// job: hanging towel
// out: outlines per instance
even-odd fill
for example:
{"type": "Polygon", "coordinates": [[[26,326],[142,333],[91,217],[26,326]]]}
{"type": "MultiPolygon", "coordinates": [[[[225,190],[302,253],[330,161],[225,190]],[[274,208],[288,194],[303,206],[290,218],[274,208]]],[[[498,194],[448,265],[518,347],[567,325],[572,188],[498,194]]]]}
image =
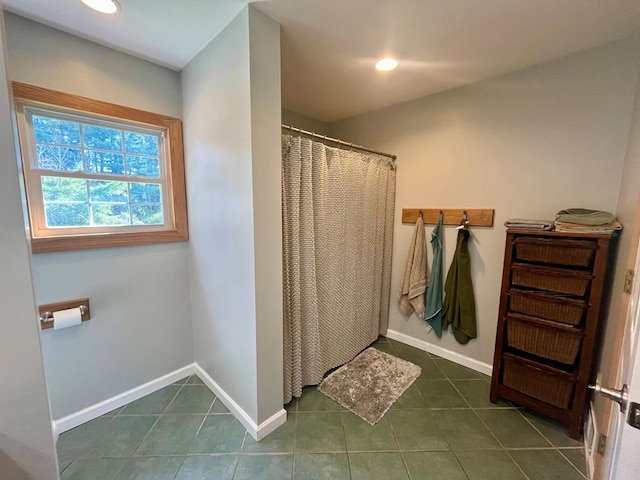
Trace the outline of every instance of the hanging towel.
{"type": "Polygon", "coordinates": [[[431,241],[433,254],[433,259],[432,268],[427,297],[425,319],[438,337],[442,337],[442,321],[443,291],[442,246],[443,242],[442,237],[442,218],[441,216],[434,230],[433,228],[431,241]]]}
{"type": "Polygon", "coordinates": [[[445,283],[445,298],[443,308],[443,328],[446,329],[448,325],[452,326],[454,336],[459,343],[465,344],[477,336],[476,325],[476,316],[475,301],[471,276],[471,266],[468,245],[470,233],[465,229],[458,231],[456,250],[445,283]]]}
{"type": "Polygon", "coordinates": [[[400,310],[404,314],[409,316],[414,310],[420,319],[424,319],[425,307],[425,294],[427,286],[426,245],[423,220],[418,218],[411,242],[401,291],[400,306],[400,310]]]}

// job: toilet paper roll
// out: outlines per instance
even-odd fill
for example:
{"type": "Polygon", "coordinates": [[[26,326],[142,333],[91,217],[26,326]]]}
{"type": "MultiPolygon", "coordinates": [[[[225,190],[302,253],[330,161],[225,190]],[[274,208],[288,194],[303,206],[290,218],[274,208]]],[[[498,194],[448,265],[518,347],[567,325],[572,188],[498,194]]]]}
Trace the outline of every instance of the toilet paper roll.
{"type": "Polygon", "coordinates": [[[53,326],[54,330],[57,330],[75,326],[80,325],[82,321],[82,314],[80,308],[72,308],[53,312],[53,326]]]}

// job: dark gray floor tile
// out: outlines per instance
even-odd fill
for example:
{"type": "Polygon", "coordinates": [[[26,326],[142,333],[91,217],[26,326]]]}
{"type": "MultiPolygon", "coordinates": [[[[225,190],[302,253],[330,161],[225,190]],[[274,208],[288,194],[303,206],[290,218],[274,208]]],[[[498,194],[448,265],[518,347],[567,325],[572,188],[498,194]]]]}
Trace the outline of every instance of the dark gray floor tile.
{"type": "Polygon", "coordinates": [[[377,453],[349,453],[349,460],[352,480],[409,480],[402,456],[399,452],[395,453],[375,452],[377,453]]]}
{"type": "Polygon", "coordinates": [[[567,427],[555,421],[528,410],[520,410],[520,413],[538,429],[542,434],[546,438],[556,447],[582,447],[582,442],[569,437],[567,427]]]}
{"type": "Polygon", "coordinates": [[[232,480],[234,475],[238,459],[238,455],[216,455],[214,456],[187,456],[181,466],[175,479],[180,480],[232,480]]]}
{"type": "Polygon", "coordinates": [[[121,413],[121,415],[140,414],[161,414],[166,408],[181,388],[181,385],[170,385],[139,399],[127,405],[121,413]]]}
{"type": "Polygon", "coordinates": [[[402,411],[392,411],[388,413],[388,416],[399,447],[401,451],[424,450],[434,450],[449,449],[449,446],[444,436],[441,432],[435,421],[431,410],[406,410],[402,411]]]}
{"type": "Polygon", "coordinates": [[[185,457],[180,456],[168,457],[157,457],[135,458],[130,459],[119,474],[116,480],[173,480],[180,466],[185,457]]]}
{"type": "Polygon", "coordinates": [[[83,456],[102,457],[124,457],[131,456],[151,429],[160,416],[156,416],[120,416],[114,419],[107,427],[104,432],[89,445],[83,456]]]}
{"type": "Polygon", "coordinates": [[[455,453],[470,480],[526,480],[526,478],[505,451],[499,450],[494,451],[488,450],[483,451],[459,451],[455,453]]]}
{"type": "Polygon", "coordinates": [[[185,385],[169,405],[164,413],[171,414],[204,414],[208,413],[215,399],[215,395],[204,385],[185,385]]]}
{"type": "Polygon", "coordinates": [[[350,480],[349,465],[347,455],[343,453],[329,454],[296,454],[294,460],[294,480],[350,480]]]}
{"type": "Polygon", "coordinates": [[[403,456],[409,472],[411,480],[469,480],[462,467],[455,456],[451,451],[444,451],[442,452],[403,452],[403,456]]]}
{"type": "Polygon", "coordinates": [[[346,448],[344,432],[341,419],[342,413],[338,412],[323,412],[301,413],[296,413],[296,452],[311,453],[322,453],[345,452],[346,448]]]}
{"type": "Polygon", "coordinates": [[[182,385],[186,383],[186,382],[190,377],[188,376],[186,377],[185,377],[172,383],[171,385],[182,385]]]}
{"type": "Polygon", "coordinates": [[[347,451],[382,451],[399,450],[387,417],[383,417],[377,424],[372,426],[357,416],[349,412],[342,414],[342,419],[345,435],[347,451]]]}
{"type": "Polygon", "coordinates": [[[551,447],[550,443],[522,417],[518,411],[514,409],[485,409],[476,411],[476,413],[505,448],[518,448],[551,447]]]}
{"type": "Polygon", "coordinates": [[[453,450],[478,449],[486,449],[499,448],[498,443],[487,428],[482,423],[472,410],[435,410],[433,413],[435,419],[442,432],[453,450]]]}
{"type": "Polygon", "coordinates": [[[117,408],[106,413],[101,416],[105,417],[114,417],[118,415],[125,407],[127,405],[123,405],[123,406],[117,408]]]}
{"type": "Polygon", "coordinates": [[[528,476],[530,480],[584,480],[582,474],[566,459],[556,450],[512,450],[509,453],[524,472],[528,476]]]}
{"type": "Polygon", "coordinates": [[[453,386],[449,380],[426,380],[418,379],[414,385],[419,391],[424,401],[424,405],[428,408],[467,408],[470,406],[467,403],[453,386]]]}
{"type": "Polygon", "coordinates": [[[382,342],[372,346],[378,350],[395,356],[396,354],[391,342],[382,342]]]}
{"type": "Polygon", "coordinates": [[[234,453],[240,452],[245,434],[245,429],[232,415],[208,415],[189,450],[190,454],[234,453]]]}
{"type": "Polygon", "coordinates": [[[561,449],[560,451],[585,477],[587,474],[586,462],[584,448],[572,448],[568,449],[561,449]]]}
{"type": "Polygon", "coordinates": [[[297,412],[298,398],[294,397],[288,404],[284,405],[284,407],[287,411],[288,412],[297,412]]]}
{"type": "Polygon", "coordinates": [[[303,388],[303,395],[298,400],[298,407],[297,405],[298,412],[332,411],[344,411],[345,409],[335,401],[318,391],[315,386],[303,388]]]}
{"type": "Polygon", "coordinates": [[[427,407],[423,398],[414,382],[414,384],[407,388],[391,407],[392,410],[407,409],[414,409],[418,408],[423,409],[427,408],[427,407]]]}
{"type": "Polygon", "coordinates": [[[499,399],[495,404],[490,401],[490,383],[481,379],[477,379],[473,380],[452,380],[452,382],[456,388],[471,407],[476,408],[509,408],[514,406],[509,403],[499,399]]]}
{"type": "Polygon", "coordinates": [[[159,455],[185,455],[189,450],[196,437],[196,434],[204,418],[204,415],[164,415],[157,422],[135,452],[134,455],[138,456],[159,455]]]}
{"type": "Polygon", "coordinates": [[[200,378],[196,375],[194,374],[187,378],[186,385],[204,385],[204,384],[200,378]]]}
{"type": "Polygon", "coordinates": [[[252,436],[247,433],[242,450],[244,453],[293,453],[294,449],[296,422],[296,414],[288,414],[287,422],[258,442],[254,440],[252,436]]]}
{"type": "Polygon", "coordinates": [[[486,376],[469,368],[444,359],[433,359],[439,369],[445,374],[448,379],[484,379],[486,376]]]}
{"type": "Polygon", "coordinates": [[[399,346],[394,348],[396,353],[396,356],[417,365],[421,368],[421,378],[428,379],[444,379],[446,378],[430,357],[423,351],[413,347],[407,346],[399,346]]]}
{"type": "Polygon", "coordinates": [[[216,398],[209,412],[211,414],[226,414],[230,413],[229,409],[221,402],[219,398],[216,398]]]}
{"type": "Polygon", "coordinates": [[[57,442],[56,446],[59,463],[63,468],[76,458],[81,455],[88,445],[100,436],[114,417],[99,417],[61,434],[57,442]]]}
{"type": "Polygon", "coordinates": [[[238,463],[234,480],[255,480],[259,479],[280,480],[291,480],[293,473],[293,455],[253,455],[241,456],[238,463]]]}
{"type": "Polygon", "coordinates": [[[125,464],[127,460],[126,458],[81,458],[73,461],[64,471],[60,476],[61,480],[114,480],[125,464]]]}

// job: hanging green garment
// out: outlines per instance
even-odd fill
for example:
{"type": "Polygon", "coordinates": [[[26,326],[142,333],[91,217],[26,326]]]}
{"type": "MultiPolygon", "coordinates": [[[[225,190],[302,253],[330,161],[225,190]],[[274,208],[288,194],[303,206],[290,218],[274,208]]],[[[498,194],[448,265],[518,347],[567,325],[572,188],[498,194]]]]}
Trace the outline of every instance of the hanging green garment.
{"type": "Polygon", "coordinates": [[[427,297],[425,319],[438,337],[442,337],[442,319],[443,297],[443,272],[442,265],[443,261],[442,256],[442,216],[433,230],[431,236],[431,241],[433,253],[433,257],[432,268],[429,286],[427,290],[427,297]]]}
{"type": "Polygon", "coordinates": [[[443,328],[446,329],[448,325],[452,326],[454,336],[459,343],[464,344],[477,337],[475,301],[471,276],[471,266],[468,245],[470,233],[465,229],[458,231],[456,250],[445,283],[445,298],[443,308],[443,328]]]}

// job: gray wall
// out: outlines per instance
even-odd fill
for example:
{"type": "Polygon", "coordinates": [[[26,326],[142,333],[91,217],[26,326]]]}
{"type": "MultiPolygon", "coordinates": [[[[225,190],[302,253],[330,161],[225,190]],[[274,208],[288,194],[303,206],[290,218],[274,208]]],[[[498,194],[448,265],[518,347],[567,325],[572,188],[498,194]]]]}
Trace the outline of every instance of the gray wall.
{"type": "MultiPolygon", "coordinates": [[[[55,332],[51,329],[42,333],[42,347],[53,417],[58,419],[147,382],[193,362],[194,356],[191,321],[188,262],[188,242],[180,243],[34,255],[31,260],[36,303],[41,304],[85,297],[90,297],[93,319],[79,327],[55,332]]],[[[180,79],[178,73],[11,14],[6,14],[8,51],[8,74],[10,79],[176,117],[181,117],[180,79]]]]}
{"type": "MultiPolygon", "coordinates": [[[[503,222],[511,217],[552,218],[559,209],[579,206],[616,212],[639,64],[640,42],[630,40],[583,52],[525,70],[364,115],[332,125],[335,134],[340,138],[398,155],[397,187],[390,328],[487,364],[492,363],[505,237],[503,222]],[[473,228],[471,250],[478,319],[478,339],[462,347],[447,333],[440,339],[425,330],[423,320],[403,317],[397,306],[400,283],[413,226],[401,224],[401,209],[412,207],[441,208],[495,208],[494,228],[473,228]]],[[[447,228],[445,238],[446,267],[450,264],[455,243],[455,230],[447,228]]]]}
{"type": "Polygon", "coordinates": [[[8,480],[36,479],[48,480],[57,478],[57,466],[39,341],[38,326],[31,282],[28,251],[23,220],[16,159],[12,147],[13,141],[7,84],[5,80],[4,34],[0,18],[0,145],[4,146],[0,152],[0,226],[0,303],[3,307],[2,330],[0,337],[0,478],[8,480]]]}
{"type": "Polygon", "coordinates": [[[280,118],[279,41],[277,24],[248,6],[206,47],[182,71],[185,141],[191,244],[191,278],[193,318],[197,362],[240,406],[257,424],[282,409],[282,319],[280,211],[280,118]],[[257,377],[270,379],[273,383],[267,386],[257,377]],[[270,353],[264,346],[270,342],[270,353]]]}
{"type": "Polygon", "coordinates": [[[333,132],[330,124],[317,120],[295,112],[286,109],[282,109],[282,123],[286,125],[295,127],[323,135],[332,136],[333,132]]]}

